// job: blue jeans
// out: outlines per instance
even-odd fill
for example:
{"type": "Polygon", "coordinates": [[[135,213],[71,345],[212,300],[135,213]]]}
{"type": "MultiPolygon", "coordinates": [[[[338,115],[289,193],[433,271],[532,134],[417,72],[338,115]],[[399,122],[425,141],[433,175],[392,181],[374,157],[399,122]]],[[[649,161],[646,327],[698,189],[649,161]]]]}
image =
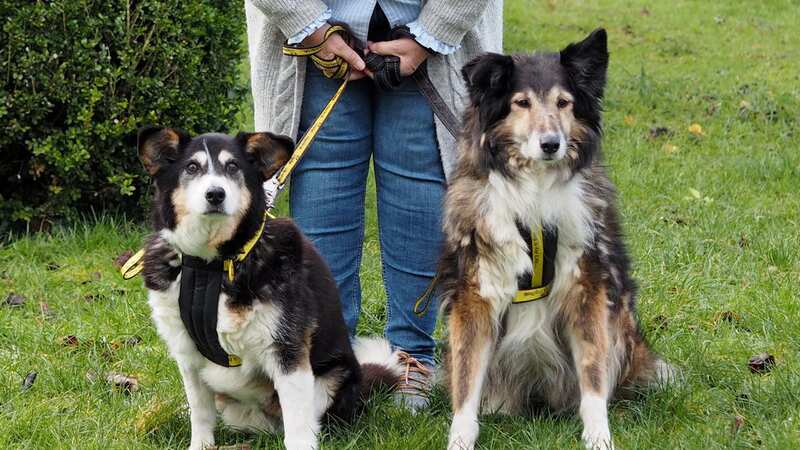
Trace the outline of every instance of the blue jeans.
{"type": "MultiPolygon", "coordinates": [[[[345,320],[351,335],[355,334],[361,304],[360,267],[364,235],[365,194],[371,156],[374,162],[377,194],[377,207],[384,286],[388,297],[386,336],[392,345],[427,363],[432,364],[435,342],[432,336],[436,320],[436,308],[432,308],[421,319],[413,313],[414,302],[425,290],[434,276],[442,244],[441,213],[445,182],[435,131],[433,113],[429,105],[411,80],[393,92],[378,92],[371,80],[365,79],[350,83],[309,150],[292,175],[290,198],[291,213],[301,229],[314,243],[330,266],[338,286],[345,320]]],[[[299,131],[302,136],[342,81],[326,79],[316,68],[310,67],[307,73],[299,131]]]]}

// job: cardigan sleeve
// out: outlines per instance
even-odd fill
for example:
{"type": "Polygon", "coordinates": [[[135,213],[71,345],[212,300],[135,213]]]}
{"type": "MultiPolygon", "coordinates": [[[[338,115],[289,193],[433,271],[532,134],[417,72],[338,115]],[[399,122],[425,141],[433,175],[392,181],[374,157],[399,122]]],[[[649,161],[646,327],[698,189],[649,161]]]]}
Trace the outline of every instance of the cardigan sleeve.
{"type": "Polygon", "coordinates": [[[459,47],[465,34],[477,24],[484,12],[489,2],[488,0],[429,0],[423,7],[417,20],[423,29],[437,40],[450,46],[459,47]]]}
{"type": "Polygon", "coordinates": [[[278,27],[284,36],[289,37],[298,34],[326,12],[328,8],[321,0],[304,0],[300,1],[292,0],[247,0],[258,9],[266,16],[268,21],[278,27]]]}

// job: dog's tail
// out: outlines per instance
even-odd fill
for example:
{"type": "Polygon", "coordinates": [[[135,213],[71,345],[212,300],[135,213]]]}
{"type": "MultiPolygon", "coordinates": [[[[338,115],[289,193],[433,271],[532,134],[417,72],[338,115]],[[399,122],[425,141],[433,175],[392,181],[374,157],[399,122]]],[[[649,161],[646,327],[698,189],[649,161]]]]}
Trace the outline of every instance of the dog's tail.
{"type": "Polygon", "coordinates": [[[357,360],[361,366],[362,376],[361,398],[366,401],[376,390],[390,390],[394,388],[403,372],[403,367],[399,359],[397,351],[393,351],[389,343],[384,338],[368,337],[357,337],[354,342],[353,348],[357,360]]]}

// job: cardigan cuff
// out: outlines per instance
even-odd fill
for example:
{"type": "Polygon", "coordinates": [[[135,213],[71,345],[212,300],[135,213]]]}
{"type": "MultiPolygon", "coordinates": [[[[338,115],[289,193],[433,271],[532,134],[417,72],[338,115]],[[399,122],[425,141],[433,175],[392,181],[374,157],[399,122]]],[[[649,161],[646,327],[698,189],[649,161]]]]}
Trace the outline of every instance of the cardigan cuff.
{"type": "Polygon", "coordinates": [[[307,37],[312,34],[326,23],[332,15],[332,10],[328,8],[322,13],[316,19],[307,25],[299,32],[288,38],[287,44],[292,45],[300,43],[307,37]]]}

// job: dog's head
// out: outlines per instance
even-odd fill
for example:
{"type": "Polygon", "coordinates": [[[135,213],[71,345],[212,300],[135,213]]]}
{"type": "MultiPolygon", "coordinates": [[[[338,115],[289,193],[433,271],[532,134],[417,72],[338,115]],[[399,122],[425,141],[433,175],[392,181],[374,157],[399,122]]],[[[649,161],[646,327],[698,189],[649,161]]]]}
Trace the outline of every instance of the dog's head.
{"type": "Polygon", "coordinates": [[[464,66],[462,73],[468,89],[471,103],[466,119],[468,139],[472,139],[479,154],[472,156],[477,164],[487,170],[496,170],[506,175],[515,168],[535,167],[547,169],[568,168],[575,170],[585,166],[591,161],[601,129],[600,115],[608,61],[606,30],[598,29],[580,42],[571,44],[558,53],[541,53],[511,56],[490,53],[479,57],[464,66]]]}
{"type": "Polygon", "coordinates": [[[270,178],[289,158],[294,148],[291,138],[270,133],[241,133],[235,137],[219,134],[205,134],[193,138],[179,130],[168,128],[148,128],[141,129],[138,136],[138,156],[155,183],[154,210],[154,224],[157,230],[166,232],[182,252],[199,256],[215,256],[219,247],[236,238],[239,231],[245,241],[253,233],[252,228],[259,226],[264,207],[263,182],[270,178]]]}

